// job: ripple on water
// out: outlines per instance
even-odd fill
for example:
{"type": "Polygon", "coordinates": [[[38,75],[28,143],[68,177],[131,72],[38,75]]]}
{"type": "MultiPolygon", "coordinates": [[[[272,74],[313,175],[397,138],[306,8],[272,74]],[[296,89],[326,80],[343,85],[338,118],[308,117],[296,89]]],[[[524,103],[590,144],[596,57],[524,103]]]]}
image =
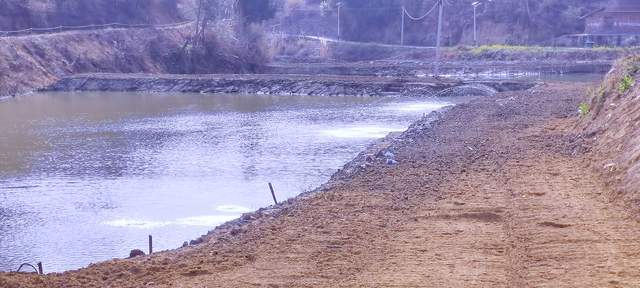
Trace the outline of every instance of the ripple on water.
{"type": "Polygon", "coordinates": [[[395,132],[400,132],[406,129],[403,127],[394,127],[372,126],[360,126],[356,127],[348,127],[336,129],[330,129],[322,131],[322,135],[325,136],[339,138],[367,138],[372,139],[383,138],[390,133],[395,132]]]}
{"type": "Polygon", "coordinates": [[[237,218],[241,215],[204,215],[202,216],[188,217],[165,221],[160,221],[136,219],[124,218],[103,222],[104,225],[115,227],[121,227],[141,229],[151,229],[169,226],[180,226],[184,227],[189,226],[214,227],[237,218]]]}

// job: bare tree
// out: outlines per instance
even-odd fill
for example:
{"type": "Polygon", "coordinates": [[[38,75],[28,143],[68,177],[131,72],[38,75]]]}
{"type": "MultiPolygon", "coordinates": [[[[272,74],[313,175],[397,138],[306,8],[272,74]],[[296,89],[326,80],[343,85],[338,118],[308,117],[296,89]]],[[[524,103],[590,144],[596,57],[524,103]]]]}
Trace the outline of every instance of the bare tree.
{"type": "Polygon", "coordinates": [[[194,48],[202,46],[206,41],[206,32],[210,23],[226,19],[232,20],[238,5],[238,0],[198,0],[197,7],[197,16],[195,26],[195,30],[190,40],[193,43],[190,43],[194,48]]]}

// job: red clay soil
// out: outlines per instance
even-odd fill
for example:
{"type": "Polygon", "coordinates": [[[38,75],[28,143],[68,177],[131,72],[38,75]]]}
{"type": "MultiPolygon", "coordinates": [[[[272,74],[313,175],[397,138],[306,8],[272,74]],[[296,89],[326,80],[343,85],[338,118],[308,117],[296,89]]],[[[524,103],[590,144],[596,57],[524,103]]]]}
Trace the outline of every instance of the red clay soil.
{"type": "Polygon", "coordinates": [[[418,123],[392,144],[399,165],[387,165],[381,157],[371,156],[369,164],[349,178],[336,177],[328,188],[283,204],[279,210],[270,210],[244,217],[243,224],[229,225],[214,232],[200,245],[131,260],[119,260],[97,264],[81,270],[43,276],[19,274],[0,274],[0,287],[640,287],[640,224],[622,201],[612,201],[602,174],[590,168],[593,156],[588,143],[571,130],[578,104],[584,95],[585,84],[551,83],[528,91],[503,93],[453,108],[431,124],[418,123]]]}

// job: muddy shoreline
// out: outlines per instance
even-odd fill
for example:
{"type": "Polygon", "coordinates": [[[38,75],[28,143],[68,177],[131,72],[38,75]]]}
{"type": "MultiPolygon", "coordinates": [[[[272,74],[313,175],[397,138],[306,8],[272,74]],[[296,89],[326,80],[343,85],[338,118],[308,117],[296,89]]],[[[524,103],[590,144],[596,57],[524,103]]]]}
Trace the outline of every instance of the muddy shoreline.
{"type": "Polygon", "coordinates": [[[341,76],[321,75],[284,75],[262,74],[176,75],[136,74],[80,74],[63,78],[53,85],[42,90],[47,91],[129,91],[162,92],[221,93],[235,93],[281,95],[316,95],[321,96],[354,95],[383,96],[387,95],[420,96],[438,95],[451,96],[450,89],[461,87],[464,93],[474,95],[488,95],[498,92],[530,89],[535,84],[529,81],[460,81],[448,79],[440,79],[408,77],[341,76]]]}
{"type": "Polygon", "coordinates": [[[401,163],[395,157],[396,151],[403,145],[413,142],[422,130],[429,129],[430,125],[435,121],[442,118],[452,107],[446,107],[436,111],[432,112],[424,116],[420,119],[414,122],[403,132],[393,132],[384,137],[373,142],[369,146],[350,161],[346,163],[331,176],[329,180],[313,190],[301,193],[296,196],[280,202],[278,204],[265,207],[253,212],[246,213],[237,219],[222,224],[209,231],[208,233],[188,242],[182,248],[189,246],[201,244],[216,237],[222,237],[228,233],[232,234],[240,230],[244,229],[255,220],[265,217],[277,217],[283,212],[297,203],[323,192],[328,191],[335,187],[349,182],[358,174],[374,166],[384,166],[393,167],[401,163]]]}

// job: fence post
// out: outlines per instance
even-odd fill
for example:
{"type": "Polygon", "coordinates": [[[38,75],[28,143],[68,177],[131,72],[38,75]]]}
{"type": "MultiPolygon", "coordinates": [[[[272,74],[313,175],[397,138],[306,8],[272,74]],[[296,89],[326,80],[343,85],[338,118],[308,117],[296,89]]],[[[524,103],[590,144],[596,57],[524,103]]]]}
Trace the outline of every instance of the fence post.
{"type": "Polygon", "coordinates": [[[153,244],[152,235],[149,235],[148,238],[149,254],[150,256],[153,252],[153,244]]]}
{"type": "Polygon", "coordinates": [[[277,206],[278,202],[275,195],[274,189],[271,182],[270,184],[269,182],[269,186],[273,199],[275,204],[276,204],[277,206]]]}

